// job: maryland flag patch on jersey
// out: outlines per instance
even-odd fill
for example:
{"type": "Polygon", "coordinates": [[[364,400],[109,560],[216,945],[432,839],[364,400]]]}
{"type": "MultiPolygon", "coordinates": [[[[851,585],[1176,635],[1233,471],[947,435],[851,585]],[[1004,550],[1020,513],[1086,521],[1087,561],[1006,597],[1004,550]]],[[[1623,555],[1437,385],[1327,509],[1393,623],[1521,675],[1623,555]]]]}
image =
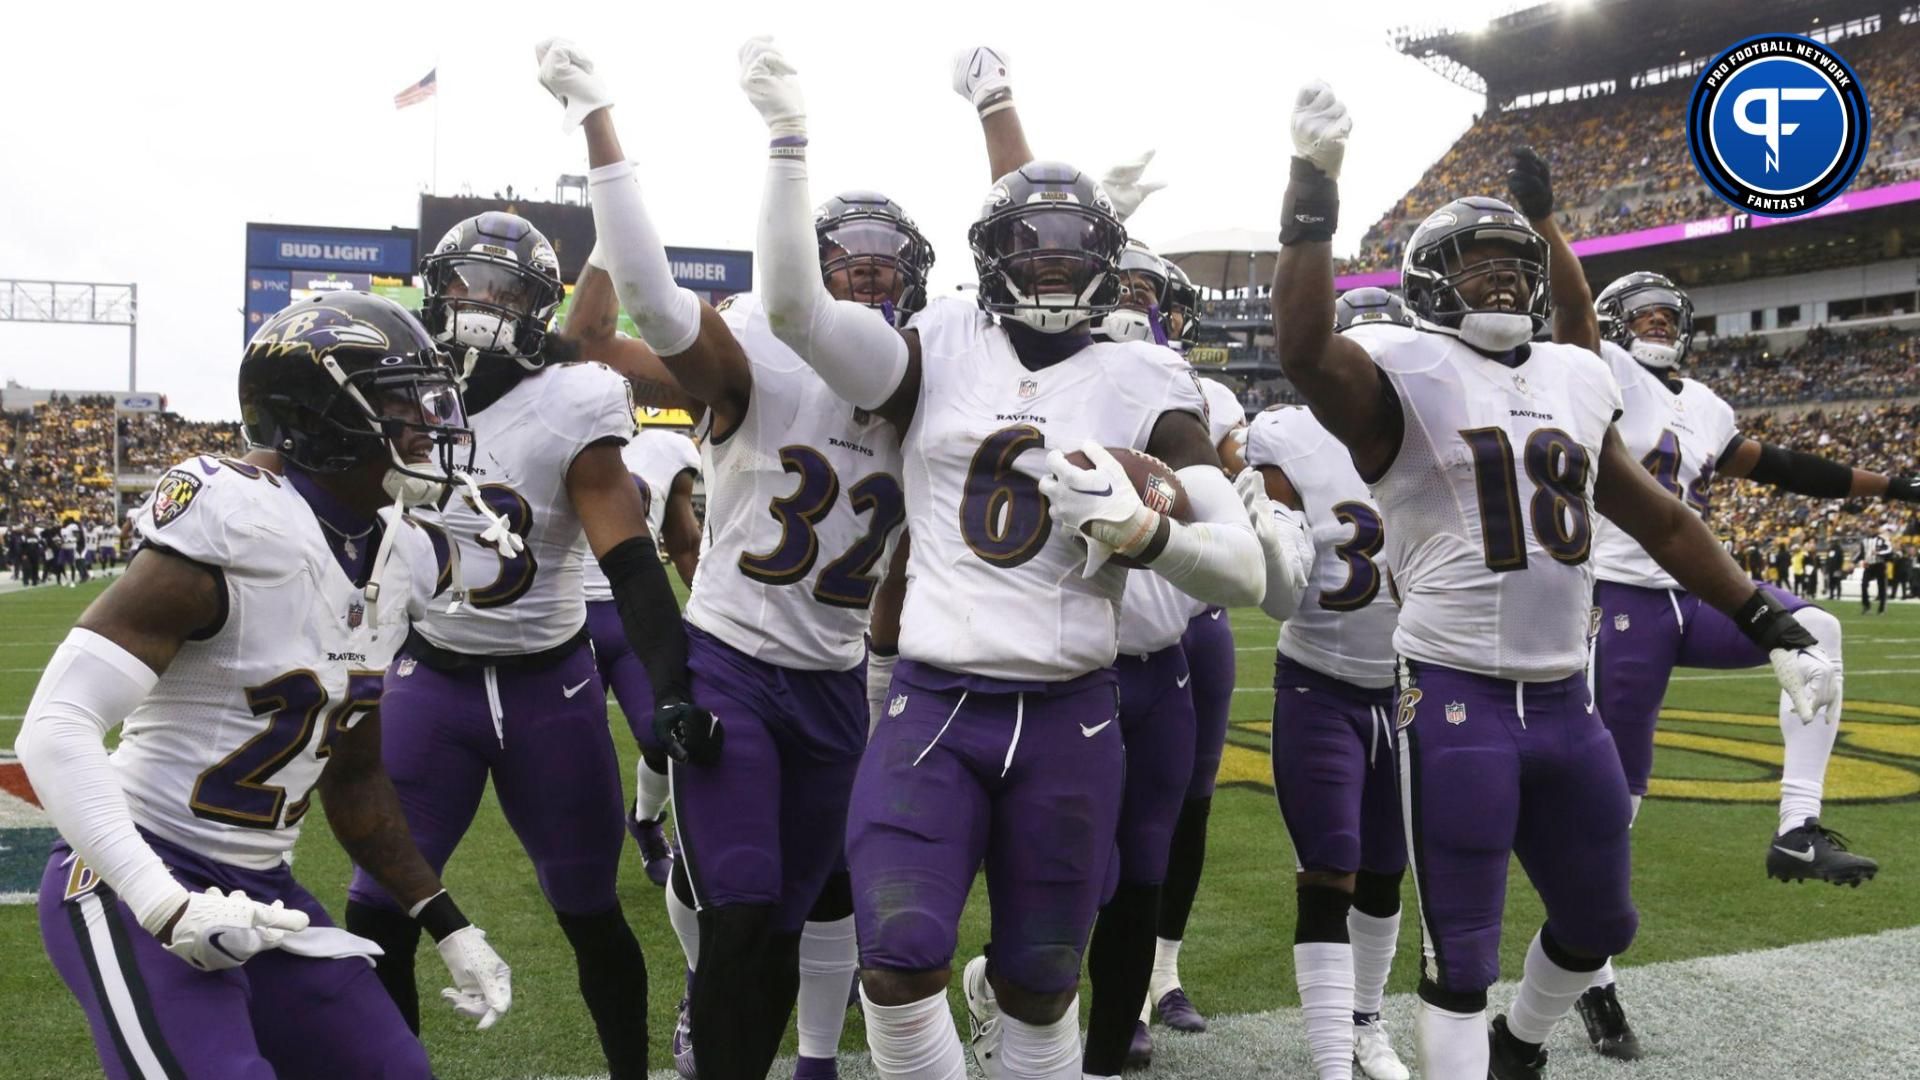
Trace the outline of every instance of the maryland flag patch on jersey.
{"type": "Polygon", "coordinates": [[[154,492],[152,503],[152,513],[156,529],[164,527],[184,514],[194,501],[203,486],[203,480],[179,469],[171,469],[162,477],[154,492]]]}

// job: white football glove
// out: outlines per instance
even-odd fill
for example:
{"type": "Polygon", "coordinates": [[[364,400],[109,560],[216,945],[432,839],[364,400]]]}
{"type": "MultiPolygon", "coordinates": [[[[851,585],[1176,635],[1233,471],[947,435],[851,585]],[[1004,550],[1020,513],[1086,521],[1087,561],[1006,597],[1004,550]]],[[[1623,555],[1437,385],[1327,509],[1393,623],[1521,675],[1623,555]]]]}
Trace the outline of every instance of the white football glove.
{"type": "Polygon", "coordinates": [[[1010,88],[1010,69],[1005,55],[992,47],[980,46],[957,51],[954,56],[952,75],[952,86],[955,92],[967,99],[978,109],[995,92],[1010,88]]]}
{"type": "Polygon", "coordinates": [[[771,36],[750,37],[739,50],[740,85],[774,136],[804,136],[806,131],[804,99],[795,69],[773,43],[771,36]]]}
{"type": "Polygon", "coordinates": [[[1154,157],[1155,150],[1147,150],[1131,161],[1119,163],[1108,170],[1100,182],[1107,193],[1120,220],[1124,222],[1136,211],[1147,196],[1166,187],[1166,182],[1157,180],[1149,181],[1142,179],[1144,170],[1154,157]]]}
{"type": "Polygon", "coordinates": [[[1050,474],[1039,480],[1039,490],[1049,501],[1053,521],[1086,540],[1088,551],[1083,577],[1092,577],[1115,553],[1133,557],[1146,547],[1157,530],[1161,515],[1145,507],[1123,468],[1103,446],[1087,438],[1080,449],[1096,467],[1092,469],[1077,468],[1058,450],[1049,451],[1046,461],[1050,474]]]}
{"type": "Polygon", "coordinates": [[[1306,587],[1314,558],[1314,550],[1304,517],[1284,504],[1273,500],[1266,494],[1264,474],[1257,468],[1246,467],[1235,478],[1234,485],[1247,511],[1250,524],[1262,546],[1267,567],[1267,592],[1260,606],[1276,619],[1285,619],[1293,614],[1306,587]]]}
{"type": "Polygon", "coordinates": [[[594,64],[571,42],[562,38],[549,38],[535,45],[535,54],[539,69],[538,80],[564,107],[563,133],[571,131],[593,112],[613,105],[613,99],[604,81],[594,73],[594,64]]]}
{"type": "Polygon", "coordinates": [[[269,905],[250,900],[242,890],[224,894],[218,887],[190,894],[163,947],[201,971],[216,971],[239,967],[257,953],[276,947],[287,933],[306,929],[310,921],[306,912],[286,908],[280,900],[269,905]]]}
{"type": "Polygon", "coordinates": [[[1309,161],[1331,180],[1338,178],[1352,124],[1347,108],[1324,81],[1316,81],[1301,87],[1291,116],[1291,131],[1296,155],[1309,161]]]}
{"type": "Polygon", "coordinates": [[[454,986],[441,990],[441,995],[461,1016],[477,1020],[480,1031],[489,1028],[510,1009],[512,1001],[510,968],[487,942],[485,932],[470,924],[450,934],[435,944],[453,979],[454,986]]]}
{"type": "Polygon", "coordinates": [[[1787,694],[1796,713],[1803,723],[1811,723],[1818,719],[1828,723],[1837,722],[1843,683],[1842,665],[1830,659],[1817,645],[1800,649],[1776,648],[1770,651],[1769,658],[1779,684],[1787,694]]]}

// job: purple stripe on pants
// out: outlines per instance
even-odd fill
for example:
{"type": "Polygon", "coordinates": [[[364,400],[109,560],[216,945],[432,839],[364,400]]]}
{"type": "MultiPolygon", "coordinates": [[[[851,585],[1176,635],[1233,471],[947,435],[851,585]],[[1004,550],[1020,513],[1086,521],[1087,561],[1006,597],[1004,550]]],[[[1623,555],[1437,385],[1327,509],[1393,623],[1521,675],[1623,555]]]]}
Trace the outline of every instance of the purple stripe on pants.
{"type": "Polygon", "coordinates": [[[1545,906],[1548,926],[1557,942],[1581,956],[1602,957],[1622,953],[1633,940],[1638,918],[1630,896],[1629,796],[1611,737],[1592,708],[1583,673],[1554,682],[1521,684],[1416,662],[1396,713],[1401,737],[1402,787],[1410,854],[1432,959],[1424,974],[1448,992],[1482,992],[1498,979],[1501,923],[1510,854],[1516,855],[1545,906]]]}
{"type": "MultiPolygon", "coordinates": [[[[597,914],[615,907],[617,870],[625,832],[626,809],[618,762],[607,723],[604,692],[591,650],[583,645],[549,667],[498,672],[493,682],[501,708],[496,722],[489,699],[487,668],[442,673],[418,662],[403,650],[386,676],[381,702],[383,757],[417,846],[435,871],[442,869],[471,822],[490,776],[503,812],[534,865],[542,891],[557,912],[581,915],[597,914]]],[[[370,876],[357,868],[348,894],[352,899],[390,909],[398,906],[370,876]]]]}
{"type": "Polygon", "coordinates": [[[913,972],[946,969],[953,958],[959,921],[975,874],[985,862],[996,975],[1034,993],[1059,993],[1077,986],[1082,956],[1112,865],[1125,767],[1113,671],[1105,669],[1062,683],[1009,683],[961,675],[903,659],[894,671],[889,714],[881,719],[856,778],[846,831],[862,968],[913,972]]]}
{"type": "Polygon", "coordinates": [[[1230,621],[1222,608],[1209,608],[1191,620],[1181,642],[1193,680],[1190,687],[1196,718],[1196,746],[1191,779],[1185,799],[1207,798],[1213,794],[1229,725],[1233,691],[1237,678],[1237,656],[1230,621]]]}
{"type": "MultiPolygon", "coordinates": [[[[1744,636],[1730,618],[1688,593],[1601,581],[1596,584],[1594,601],[1601,614],[1594,661],[1597,703],[1604,722],[1614,737],[1632,794],[1647,793],[1654,756],[1654,737],[1659,712],[1673,669],[1681,666],[1714,669],[1738,669],[1769,665],[1768,656],[1744,636]]],[[[1770,585],[1755,583],[1789,612],[1809,606],[1808,602],[1770,585]]]]}
{"type": "Polygon", "coordinates": [[[1277,799],[1301,869],[1342,873],[1362,871],[1395,875],[1406,868],[1405,837],[1400,811],[1392,689],[1363,689],[1276,655],[1271,761],[1277,799]]]}
{"type": "Polygon", "coordinates": [[[691,698],[718,718],[726,734],[719,760],[710,766],[671,765],[676,829],[699,908],[737,904],[778,904],[775,926],[781,932],[799,933],[828,876],[840,865],[854,775],[866,745],[867,712],[864,665],[843,672],[790,670],[752,658],[696,627],[687,627],[691,698]]]}
{"type": "MultiPolygon", "coordinates": [[[[88,872],[81,880],[65,842],[55,843],[39,890],[38,915],[46,953],[86,1013],[103,1069],[112,1080],[142,1076],[145,1066],[159,1064],[152,1076],[243,1078],[429,1077],[427,1056],[365,959],[310,959],[277,950],[262,952],[237,969],[203,973],[172,954],[142,928],[129,908],[88,872]]],[[[246,891],[249,898],[267,903],[279,900],[308,914],[314,927],[334,925],[316,899],[293,879],[290,870],[254,871],[218,864],[148,835],[147,839],[183,887],[246,891]]]]}

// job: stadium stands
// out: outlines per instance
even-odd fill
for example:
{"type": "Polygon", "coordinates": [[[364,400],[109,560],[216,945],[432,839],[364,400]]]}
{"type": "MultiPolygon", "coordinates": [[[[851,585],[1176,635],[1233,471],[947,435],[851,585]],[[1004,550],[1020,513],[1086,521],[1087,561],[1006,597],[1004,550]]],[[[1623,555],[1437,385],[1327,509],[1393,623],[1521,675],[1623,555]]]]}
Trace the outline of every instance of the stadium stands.
{"type": "MultiPolygon", "coordinates": [[[[113,515],[115,415],[111,396],[60,397],[3,417],[5,451],[0,463],[0,520],[46,522],[78,514],[90,520],[111,520],[113,515]]],[[[122,413],[118,417],[122,473],[155,473],[196,452],[236,455],[245,451],[237,423],[187,421],[172,413],[122,413]]]]}
{"type": "MultiPolygon", "coordinates": [[[[1563,228],[1578,239],[1686,221],[1724,212],[1724,205],[1706,191],[1684,149],[1684,112],[1693,81],[1676,79],[1651,88],[1504,111],[1487,110],[1364,235],[1360,252],[1340,265],[1342,274],[1398,267],[1403,241],[1425,214],[1460,194],[1503,194],[1507,151],[1518,145],[1533,145],[1552,163],[1563,228]]],[[[1920,47],[1920,24],[1891,26],[1875,34],[1849,39],[1839,45],[1871,91],[1874,147],[1851,188],[1862,190],[1920,176],[1920,68],[1911,58],[1920,47]]]]}

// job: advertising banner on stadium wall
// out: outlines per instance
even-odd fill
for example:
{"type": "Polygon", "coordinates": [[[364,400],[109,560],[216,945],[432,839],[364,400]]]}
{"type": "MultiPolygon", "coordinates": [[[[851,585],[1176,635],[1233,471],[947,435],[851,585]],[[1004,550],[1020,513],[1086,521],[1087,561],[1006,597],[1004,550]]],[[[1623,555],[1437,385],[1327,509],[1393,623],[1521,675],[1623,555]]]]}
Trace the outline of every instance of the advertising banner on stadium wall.
{"type": "Polygon", "coordinates": [[[417,242],[413,229],[376,230],[250,223],[246,224],[247,284],[244,307],[243,337],[250,339],[264,321],[287,305],[325,291],[369,288],[375,274],[410,278],[415,269],[417,242]]]}
{"type": "MultiPolygon", "coordinates": [[[[1708,218],[1574,241],[1572,247],[1576,255],[1583,258],[1722,235],[1742,230],[1767,228],[1920,200],[1920,180],[1843,194],[1814,211],[1793,217],[1767,217],[1743,214],[1720,215],[1708,218]]],[[[1341,291],[1363,287],[1395,288],[1401,277],[1395,269],[1340,275],[1336,279],[1336,288],[1341,291]]]]}

